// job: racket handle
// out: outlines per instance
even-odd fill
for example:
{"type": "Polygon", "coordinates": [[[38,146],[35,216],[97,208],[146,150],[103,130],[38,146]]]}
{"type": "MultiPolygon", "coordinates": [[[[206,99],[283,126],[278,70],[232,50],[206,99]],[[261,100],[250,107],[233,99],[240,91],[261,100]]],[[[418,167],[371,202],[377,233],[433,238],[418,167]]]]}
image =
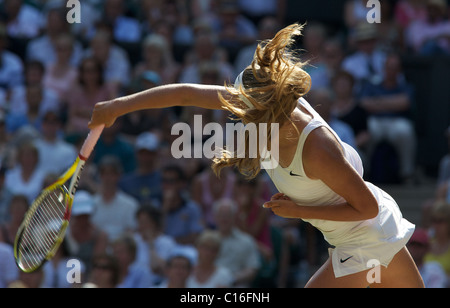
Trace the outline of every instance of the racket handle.
{"type": "Polygon", "coordinates": [[[92,129],[89,133],[80,151],[80,158],[86,161],[89,157],[102,133],[105,126],[101,125],[97,127],[92,129]]]}

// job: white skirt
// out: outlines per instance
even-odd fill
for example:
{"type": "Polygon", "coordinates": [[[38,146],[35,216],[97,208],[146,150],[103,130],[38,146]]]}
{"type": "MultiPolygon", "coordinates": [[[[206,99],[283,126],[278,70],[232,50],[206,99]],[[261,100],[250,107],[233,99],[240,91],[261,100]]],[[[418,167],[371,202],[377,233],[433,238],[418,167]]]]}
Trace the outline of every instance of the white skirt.
{"type": "Polygon", "coordinates": [[[330,254],[332,261],[335,277],[337,278],[353,274],[371,269],[375,263],[387,267],[394,257],[407,243],[414,232],[415,226],[402,217],[402,214],[395,200],[388,194],[379,188],[370,183],[366,183],[374,194],[379,204],[379,213],[377,217],[373,219],[353,224],[348,224],[349,228],[341,228],[323,233],[326,240],[335,248],[330,250],[330,254]]]}

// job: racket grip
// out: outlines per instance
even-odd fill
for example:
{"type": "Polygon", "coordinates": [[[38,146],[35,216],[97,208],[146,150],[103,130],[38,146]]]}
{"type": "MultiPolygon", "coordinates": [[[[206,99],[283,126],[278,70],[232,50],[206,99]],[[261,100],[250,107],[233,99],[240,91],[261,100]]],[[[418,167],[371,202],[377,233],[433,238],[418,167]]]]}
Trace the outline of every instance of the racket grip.
{"type": "Polygon", "coordinates": [[[80,158],[84,160],[85,161],[88,159],[92,152],[96,144],[102,133],[105,126],[101,125],[97,127],[92,129],[89,133],[80,151],[80,158]]]}

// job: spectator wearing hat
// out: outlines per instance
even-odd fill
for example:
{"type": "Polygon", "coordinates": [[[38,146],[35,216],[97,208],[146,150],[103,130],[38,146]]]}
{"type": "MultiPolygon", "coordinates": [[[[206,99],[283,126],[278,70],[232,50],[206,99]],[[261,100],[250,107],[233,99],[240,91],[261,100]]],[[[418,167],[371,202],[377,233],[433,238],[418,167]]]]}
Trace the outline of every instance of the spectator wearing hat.
{"type": "Polygon", "coordinates": [[[188,280],[192,273],[194,267],[195,261],[190,251],[180,248],[176,249],[168,259],[165,265],[165,280],[157,287],[162,288],[188,288],[188,280]]]}
{"type": "Polygon", "coordinates": [[[100,186],[99,191],[94,197],[94,205],[95,211],[91,219],[95,226],[107,234],[110,241],[114,241],[125,233],[134,231],[136,227],[136,212],[139,206],[136,199],[121,190],[118,184],[122,174],[122,167],[118,158],[114,156],[104,156],[98,165],[100,178],[100,186]]]}
{"type": "Polygon", "coordinates": [[[412,48],[416,53],[424,55],[446,55],[450,54],[450,21],[446,19],[447,13],[447,5],[446,0],[429,0],[426,2],[427,16],[426,20],[419,20],[412,22],[406,30],[406,40],[408,47],[412,48]]]}
{"type": "Polygon", "coordinates": [[[356,26],[352,38],[355,42],[356,46],[356,51],[352,54],[343,59],[342,69],[353,75],[359,86],[363,83],[368,81],[373,82],[379,82],[382,78],[384,74],[384,65],[386,58],[385,52],[377,48],[378,42],[378,34],[377,25],[363,22],[356,26]]]}
{"type": "Polygon", "coordinates": [[[447,285],[447,278],[445,272],[442,267],[438,262],[426,262],[425,257],[430,250],[430,243],[427,231],[423,229],[417,229],[414,233],[409,242],[407,246],[409,251],[415,262],[419,270],[424,282],[426,288],[445,288],[447,285]]]}
{"type": "Polygon", "coordinates": [[[156,134],[145,132],[138,136],[136,140],[135,147],[137,166],[135,171],[127,175],[123,176],[120,182],[120,188],[126,193],[137,199],[141,204],[152,203],[160,204],[161,195],[161,175],[158,166],[159,139],[156,134]]]}
{"type": "Polygon", "coordinates": [[[85,272],[88,276],[92,269],[93,256],[105,254],[108,243],[108,239],[107,234],[95,226],[92,222],[92,217],[94,213],[94,200],[92,195],[86,191],[78,191],[75,196],[72,208],[71,221],[70,226],[65,239],[70,255],[84,263],[86,267],[85,272]]]}

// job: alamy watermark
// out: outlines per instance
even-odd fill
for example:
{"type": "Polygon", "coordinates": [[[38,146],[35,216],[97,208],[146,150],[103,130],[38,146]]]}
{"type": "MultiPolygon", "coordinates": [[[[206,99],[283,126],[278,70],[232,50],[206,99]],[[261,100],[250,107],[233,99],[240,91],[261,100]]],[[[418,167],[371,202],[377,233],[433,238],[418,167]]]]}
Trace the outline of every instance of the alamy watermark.
{"type": "Polygon", "coordinates": [[[379,0],[368,0],[366,6],[367,8],[371,8],[370,9],[367,14],[366,17],[367,22],[372,24],[375,23],[381,23],[381,4],[379,0]]]}
{"type": "Polygon", "coordinates": [[[67,22],[71,24],[77,23],[81,23],[81,5],[79,0],[68,0],[66,6],[66,7],[70,9],[67,14],[66,17],[67,22]]]}
{"type": "Polygon", "coordinates": [[[246,125],[239,123],[227,123],[225,126],[225,132],[223,125],[219,123],[208,123],[203,126],[203,119],[201,115],[194,115],[194,124],[192,128],[186,123],[177,123],[172,128],[171,134],[174,136],[180,136],[172,143],[171,150],[171,154],[175,159],[188,158],[206,158],[210,159],[222,157],[222,149],[225,149],[234,158],[258,158],[258,153],[261,160],[261,168],[268,170],[277,168],[279,164],[279,123],[272,123],[270,126],[270,150],[268,150],[269,128],[267,123],[250,123],[246,125]],[[246,134],[250,135],[248,145],[246,145],[245,138],[246,134]],[[204,136],[211,136],[205,140],[204,136]]]}

